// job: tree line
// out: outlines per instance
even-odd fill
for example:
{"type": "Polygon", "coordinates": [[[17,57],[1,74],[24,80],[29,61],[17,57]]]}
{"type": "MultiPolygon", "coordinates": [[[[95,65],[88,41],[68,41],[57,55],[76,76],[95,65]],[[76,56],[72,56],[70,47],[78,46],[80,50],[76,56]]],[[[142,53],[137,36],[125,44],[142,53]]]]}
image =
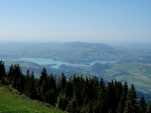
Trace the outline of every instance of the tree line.
{"type": "Polygon", "coordinates": [[[44,67],[39,78],[35,78],[35,77],[34,73],[27,70],[27,74],[23,74],[19,65],[11,65],[8,72],[6,72],[4,62],[0,61],[0,78],[1,84],[10,85],[14,88],[16,89],[23,94],[24,94],[32,99],[38,100],[49,104],[57,107],[61,109],[70,113],[151,113],[151,105],[147,102],[145,101],[144,97],[138,97],[135,89],[134,85],[128,86],[126,82],[124,83],[123,83],[119,81],[113,80],[110,82],[104,82],[104,80],[93,76],[80,75],[76,75],[76,74],[69,77],[66,77],[63,72],[60,76],[56,76],[52,74],[48,74],[46,69],[44,67]]]}

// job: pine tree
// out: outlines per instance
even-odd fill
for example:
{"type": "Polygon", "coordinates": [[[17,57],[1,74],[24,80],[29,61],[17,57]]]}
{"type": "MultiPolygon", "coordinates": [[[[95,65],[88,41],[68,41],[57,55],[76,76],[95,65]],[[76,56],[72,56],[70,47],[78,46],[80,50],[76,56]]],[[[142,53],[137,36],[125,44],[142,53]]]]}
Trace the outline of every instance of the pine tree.
{"type": "Polygon", "coordinates": [[[0,61],[0,79],[2,79],[6,74],[4,63],[3,61],[0,61]]]}
{"type": "Polygon", "coordinates": [[[137,101],[136,92],[134,87],[132,84],[130,91],[129,89],[128,94],[125,106],[124,113],[138,113],[138,109],[136,99],[137,101]]]}
{"type": "Polygon", "coordinates": [[[147,111],[146,113],[151,113],[151,103],[149,106],[148,104],[147,111]]]}
{"type": "Polygon", "coordinates": [[[78,106],[78,104],[75,98],[71,99],[73,100],[70,100],[66,108],[66,111],[70,113],[79,113],[78,106]]]}
{"type": "Polygon", "coordinates": [[[30,97],[33,99],[37,99],[37,97],[36,84],[34,74],[34,72],[32,72],[31,79],[31,93],[30,97]]]}
{"type": "Polygon", "coordinates": [[[45,86],[46,87],[48,88],[46,92],[45,98],[46,96],[46,102],[51,103],[49,104],[55,105],[56,101],[57,101],[57,97],[56,86],[56,82],[54,77],[52,74],[48,76],[45,86]]]}
{"type": "Polygon", "coordinates": [[[59,95],[57,99],[57,103],[56,106],[61,109],[64,110],[65,110],[68,103],[68,102],[67,98],[63,95],[59,95]]]}
{"type": "Polygon", "coordinates": [[[125,100],[126,100],[128,93],[128,86],[127,82],[125,82],[123,88],[124,86],[123,91],[123,96],[125,100]]]}
{"type": "Polygon", "coordinates": [[[66,84],[66,78],[64,74],[65,73],[62,73],[60,79],[60,86],[63,90],[65,88],[66,84]]]}
{"type": "Polygon", "coordinates": [[[57,84],[57,89],[60,90],[61,88],[62,91],[62,93],[65,88],[66,84],[66,78],[63,72],[61,75],[61,76],[58,77],[57,84]]]}
{"type": "Polygon", "coordinates": [[[25,95],[29,96],[30,98],[30,94],[31,92],[30,93],[31,83],[31,77],[30,72],[31,71],[27,70],[25,79],[24,90],[25,95]]]}
{"type": "Polygon", "coordinates": [[[18,64],[16,65],[12,65],[10,68],[9,74],[11,85],[12,83],[12,86],[21,92],[24,90],[24,80],[25,82],[24,77],[21,70],[20,66],[18,64]]]}
{"type": "Polygon", "coordinates": [[[66,86],[64,92],[67,99],[71,99],[73,96],[73,85],[71,81],[68,81],[66,84],[66,86]]]}
{"type": "Polygon", "coordinates": [[[13,77],[14,71],[14,65],[11,65],[9,69],[8,76],[9,85],[10,84],[14,83],[13,82],[14,76],[13,77]]]}
{"type": "Polygon", "coordinates": [[[140,113],[146,113],[147,107],[146,101],[145,101],[144,97],[141,97],[140,100],[139,105],[140,113]]]}
{"type": "Polygon", "coordinates": [[[39,81],[38,88],[39,86],[38,90],[39,88],[38,92],[40,93],[38,93],[40,100],[45,101],[46,103],[46,99],[45,95],[48,90],[48,84],[47,86],[48,81],[47,83],[48,79],[48,76],[46,68],[43,68],[41,74],[39,81]]]}
{"type": "Polygon", "coordinates": [[[4,63],[3,61],[0,61],[0,80],[1,80],[3,84],[8,84],[7,75],[6,77],[6,72],[5,68],[4,63]]]}
{"type": "Polygon", "coordinates": [[[103,79],[101,78],[100,82],[100,86],[103,90],[105,88],[105,84],[103,79]]]}
{"type": "Polygon", "coordinates": [[[118,105],[117,112],[118,113],[123,113],[125,104],[125,99],[126,98],[122,97],[121,98],[118,105]]]}

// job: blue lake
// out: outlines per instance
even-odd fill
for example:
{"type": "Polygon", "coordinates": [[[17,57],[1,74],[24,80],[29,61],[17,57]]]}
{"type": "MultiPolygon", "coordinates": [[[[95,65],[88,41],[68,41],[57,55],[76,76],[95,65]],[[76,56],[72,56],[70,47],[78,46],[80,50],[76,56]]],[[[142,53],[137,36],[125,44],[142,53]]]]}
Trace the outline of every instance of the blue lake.
{"type": "Polygon", "coordinates": [[[112,64],[117,62],[113,61],[94,61],[87,64],[76,63],[72,63],[60,61],[48,58],[20,58],[16,59],[5,59],[5,61],[13,62],[14,63],[19,61],[20,62],[25,62],[32,63],[44,66],[45,65],[52,65],[53,68],[58,68],[62,65],[64,65],[74,67],[87,67],[97,64],[95,63],[104,64],[112,64]]]}

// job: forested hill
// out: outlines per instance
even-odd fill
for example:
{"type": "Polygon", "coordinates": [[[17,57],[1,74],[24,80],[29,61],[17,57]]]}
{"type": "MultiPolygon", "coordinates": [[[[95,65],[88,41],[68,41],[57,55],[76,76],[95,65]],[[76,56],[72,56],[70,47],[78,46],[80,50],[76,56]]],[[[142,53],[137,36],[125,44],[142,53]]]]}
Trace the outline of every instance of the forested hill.
{"type": "Polygon", "coordinates": [[[42,70],[40,78],[34,78],[34,73],[27,70],[27,74],[23,74],[19,65],[11,65],[11,66],[8,72],[6,72],[5,67],[3,62],[0,62],[0,79],[1,83],[7,85],[11,86],[16,89],[21,93],[24,94],[32,99],[41,101],[57,107],[61,109],[70,113],[151,113],[151,105],[147,104],[147,103],[143,97],[139,98],[138,98],[137,94],[133,85],[129,88],[126,82],[123,85],[121,82],[117,81],[113,81],[106,83],[102,80],[104,79],[99,80],[95,77],[91,77],[76,75],[71,76],[73,77],[67,78],[66,78],[64,74],[60,75],[60,77],[56,78],[57,77],[52,74],[48,75],[47,71],[45,68],[42,70]]]}

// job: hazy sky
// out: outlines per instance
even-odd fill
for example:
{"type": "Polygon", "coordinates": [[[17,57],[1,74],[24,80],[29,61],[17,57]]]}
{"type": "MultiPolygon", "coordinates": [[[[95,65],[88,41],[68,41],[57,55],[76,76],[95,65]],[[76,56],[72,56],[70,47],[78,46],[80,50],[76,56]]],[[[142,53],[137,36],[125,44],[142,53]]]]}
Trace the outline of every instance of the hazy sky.
{"type": "Polygon", "coordinates": [[[0,0],[0,41],[44,41],[91,41],[95,42],[110,41],[123,41],[127,40],[132,41],[151,41],[151,0],[0,0]]]}

